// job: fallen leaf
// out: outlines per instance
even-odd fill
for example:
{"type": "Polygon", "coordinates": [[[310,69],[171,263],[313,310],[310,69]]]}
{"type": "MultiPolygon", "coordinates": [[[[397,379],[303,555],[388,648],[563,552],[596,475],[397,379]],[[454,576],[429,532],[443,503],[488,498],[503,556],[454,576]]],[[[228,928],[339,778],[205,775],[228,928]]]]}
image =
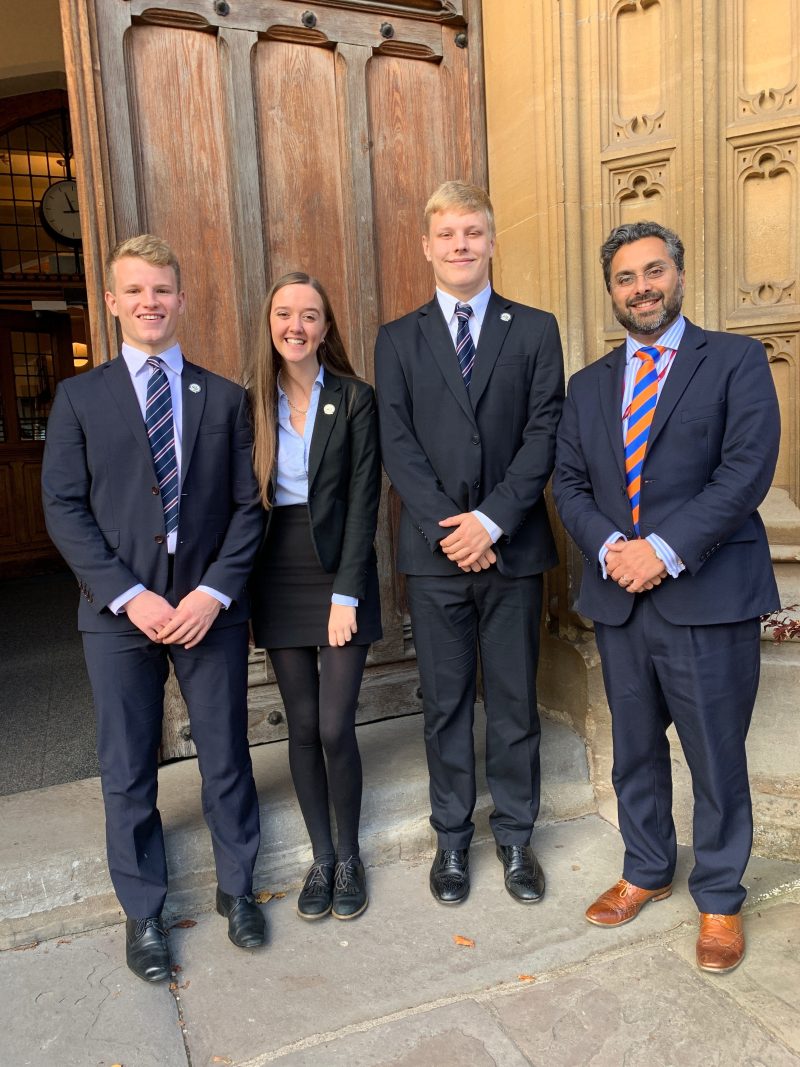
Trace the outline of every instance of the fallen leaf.
{"type": "MultiPolygon", "coordinates": [[[[71,944],[71,939],[65,938],[61,938],[57,940],[57,945],[67,944],[71,944]]],[[[114,1065],[111,1066],[114,1067],[114,1065]]]]}
{"type": "Polygon", "coordinates": [[[34,940],[34,941],[13,947],[11,951],[24,951],[30,949],[36,948],[39,944],[38,940],[34,940]]]}
{"type": "Polygon", "coordinates": [[[536,981],[536,976],[528,974],[521,974],[517,976],[519,981],[524,982],[529,982],[531,983],[536,981]]]}
{"type": "Polygon", "coordinates": [[[475,947],[475,940],[459,935],[453,935],[453,939],[456,945],[464,947],[473,948],[475,947]]]}
{"type": "Polygon", "coordinates": [[[274,894],[268,891],[264,890],[259,892],[254,895],[254,899],[256,903],[260,904],[264,904],[273,898],[274,894]]]}
{"type": "Polygon", "coordinates": [[[169,986],[170,991],[174,991],[177,990],[178,986],[176,982],[171,982],[170,981],[169,986]]]}
{"type": "Polygon", "coordinates": [[[212,1056],[212,1063],[231,1064],[234,1062],[230,1058],[221,1056],[212,1056]]]}
{"type": "Polygon", "coordinates": [[[574,871],[579,871],[581,868],[579,864],[572,864],[571,869],[574,871]]]}
{"type": "Polygon", "coordinates": [[[190,984],[191,979],[187,979],[185,983],[184,983],[178,987],[182,990],[184,990],[188,988],[190,984]]]}
{"type": "Polygon", "coordinates": [[[197,925],[197,923],[195,920],[187,919],[182,919],[172,924],[168,929],[181,928],[191,928],[197,925]]]}

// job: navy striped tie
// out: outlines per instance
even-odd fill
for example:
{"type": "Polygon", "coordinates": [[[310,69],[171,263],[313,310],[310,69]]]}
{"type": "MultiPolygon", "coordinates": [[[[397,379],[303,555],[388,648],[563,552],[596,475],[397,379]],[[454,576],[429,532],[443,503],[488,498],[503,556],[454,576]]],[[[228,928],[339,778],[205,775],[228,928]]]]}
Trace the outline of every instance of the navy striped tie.
{"type": "Polygon", "coordinates": [[[473,368],[475,360],[475,347],[469,326],[469,320],[473,313],[472,307],[468,304],[456,303],[455,313],[458,319],[456,342],[456,351],[465,385],[469,388],[473,368]]]}
{"type": "Polygon", "coordinates": [[[146,361],[153,369],[147,384],[145,422],[152,453],[164,511],[166,534],[176,531],[178,525],[179,485],[177,459],[175,447],[173,414],[170,385],[160,360],[154,357],[146,361]]]}

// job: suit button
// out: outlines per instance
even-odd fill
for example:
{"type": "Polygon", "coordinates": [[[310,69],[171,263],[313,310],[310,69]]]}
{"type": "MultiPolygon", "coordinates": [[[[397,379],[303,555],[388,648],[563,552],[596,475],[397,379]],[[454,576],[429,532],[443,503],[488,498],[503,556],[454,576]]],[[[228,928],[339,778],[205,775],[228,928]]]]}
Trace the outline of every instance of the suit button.
{"type": "Polygon", "coordinates": [[[160,544],[164,544],[167,538],[163,535],[159,534],[154,537],[155,543],[160,544]]]}
{"type": "Polygon", "coordinates": [[[478,489],[480,488],[480,481],[476,479],[473,483],[473,488],[477,490],[478,489]]]}
{"type": "Polygon", "coordinates": [[[151,491],[152,495],[156,496],[159,495],[160,490],[158,486],[152,486],[151,491]]]}
{"type": "Polygon", "coordinates": [[[478,434],[474,434],[471,439],[472,444],[475,445],[479,445],[481,440],[479,435],[478,434]]]}

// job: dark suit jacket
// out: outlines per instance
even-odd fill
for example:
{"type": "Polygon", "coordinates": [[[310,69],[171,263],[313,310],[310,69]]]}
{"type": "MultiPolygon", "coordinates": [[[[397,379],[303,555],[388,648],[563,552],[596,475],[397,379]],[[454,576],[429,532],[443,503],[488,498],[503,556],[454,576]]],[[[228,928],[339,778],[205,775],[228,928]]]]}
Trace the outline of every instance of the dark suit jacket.
{"type": "MultiPolygon", "coordinates": [[[[121,357],[59,384],[49,420],[42,473],[43,500],[48,533],[77,577],[83,596],[79,610],[79,629],[87,631],[119,631],[133,628],[125,613],[115,617],[106,605],[138,583],[163,596],[168,584],[168,560],[163,510],[146,429],[127,366],[121,357]]],[[[245,391],[230,381],[185,361],[182,374],[183,413],[180,510],[173,583],[177,601],[202,583],[232,598],[230,609],[219,613],[214,625],[220,627],[245,621],[249,613],[245,585],[262,532],[262,515],[251,457],[252,439],[245,391]]]]}
{"type": "Polygon", "coordinates": [[[411,574],[463,574],[438,547],[449,531],[437,524],[444,517],[479,509],[505,532],[495,547],[500,572],[510,577],[537,574],[555,565],[557,557],[543,496],[554,462],[555,435],[563,399],[563,362],[557,323],[551,314],[504,299],[493,291],[483,321],[469,393],[464,385],[451,336],[437,300],[381,328],[376,343],[376,378],[383,463],[402,501],[397,559],[399,571],[411,574]]]}
{"type": "MultiPolygon", "coordinates": [[[[777,609],[779,602],[764,526],[756,510],[770,486],[777,459],[780,432],[778,404],[763,345],[749,337],[702,330],[689,321],[657,404],[645,454],[640,502],[640,535],[657,533],[678,555],[687,568],[677,579],[668,578],[648,594],[665,619],[675,624],[707,624],[740,621],[777,609]]],[[[571,378],[559,435],[553,492],[562,521],[584,555],[585,563],[577,609],[591,619],[616,626],[626,622],[636,599],[612,581],[603,579],[597,556],[606,538],[615,530],[634,536],[625,479],[621,416],[625,353],[624,344],[571,378]]]]}
{"type": "MultiPolygon", "coordinates": [[[[318,559],[325,572],[335,574],[332,592],[364,600],[366,594],[369,569],[375,564],[374,542],[381,488],[380,458],[374,390],[368,383],[355,379],[341,378],[325,370],[309,452],[308,489],[308,506],[312,538],[318,559]],[[332,414],[325,411],[326,407],[334,407],[332,414]]],[[[267,525],[263,541],[265,546],[272,511],[267,511],[267,525]]]]}

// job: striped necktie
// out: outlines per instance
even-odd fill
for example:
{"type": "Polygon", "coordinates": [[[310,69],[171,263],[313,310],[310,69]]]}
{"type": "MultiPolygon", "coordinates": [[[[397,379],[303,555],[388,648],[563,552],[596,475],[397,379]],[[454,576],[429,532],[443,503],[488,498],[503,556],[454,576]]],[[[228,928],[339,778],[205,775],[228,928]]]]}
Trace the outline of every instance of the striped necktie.
{"type": "Polygon", "coordinates": [[[627,492],[631,503],[633,523],[636,534],[640,533],[639,522],[641,475],[648,438],[658,397],[658,377],[656,362],[666,349],[662,346],[645,346],[636,351],[635,355],[639,360],[629,412],[624,445],[627,492]]]}
{"type": "Polygon", "coordinates": [[[456,303],[455,312],[458,319],[456,342],[456,350],[462,375],[467,389],[470,385],[475,356],[475,346],[469,326],[469,320],[473,313],[472,306],[468,304],[456,303]]]}
{"type": "Polygon", "coordinates": [[[175,446],[172,402],[169,382],[160,360],[154,357],[147,359],[147,364],[153,368],[147,384],[145,422],[161,496],[167,534],[176,530],[178,525],[179,486],[177,460],[175,446]]]}

